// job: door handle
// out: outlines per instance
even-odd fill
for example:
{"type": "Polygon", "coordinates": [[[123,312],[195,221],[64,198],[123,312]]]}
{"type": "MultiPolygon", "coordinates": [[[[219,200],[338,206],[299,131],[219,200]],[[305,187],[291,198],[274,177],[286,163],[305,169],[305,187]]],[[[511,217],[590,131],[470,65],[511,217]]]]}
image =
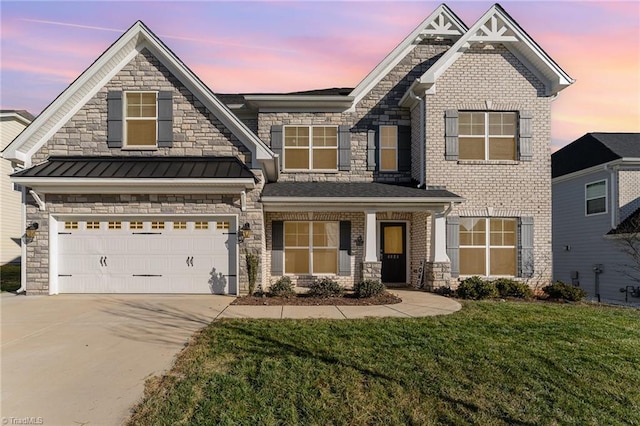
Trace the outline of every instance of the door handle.
{"type": "Polygon", "coordinates": [[[100,265],[103,266],[104,266],[103,262],[103,258],[105,257],[101,256],[100,259],[100,265]]]}
{"type": "Polygon", "coordinates": [[[190,259],[190,263],[191,267],[195,266],[193,264],[193,255],[190,259]]]}
{"type": "Polygon", "coordinates": [[[105,267],[108,266],[107,263],[107,256],[104,256],[104,265],[105,267]]]}
{"type": "Polygon", "coordinates": [[[187,256],[186,260],[186,264],[188,268],[189,266],[189,256],[187,256]]]}

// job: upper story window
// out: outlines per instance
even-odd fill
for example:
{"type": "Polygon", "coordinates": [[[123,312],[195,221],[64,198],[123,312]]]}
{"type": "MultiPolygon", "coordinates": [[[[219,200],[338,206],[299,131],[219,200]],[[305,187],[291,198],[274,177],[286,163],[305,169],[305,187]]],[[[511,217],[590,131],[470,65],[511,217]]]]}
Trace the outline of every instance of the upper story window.
{"type": "Polygon", "coordinates": [[[288,170],[327,170],[332,171],[337,170],[338,160],[338,130],[337,126],[286,126],[284,129],[284,168],[288,170]]]}
{"type": "Polygon", "coordinates": [[[157,93],[153,92],[125,92],[125,115],[124,119],[125,131],[125,145],[129,147],[157,147],[157,93]]]}
{"type": "Polygon", "coordinates": [[[459,160],[516,160],[516,112],[482,112],[460,111],[458,119],[459,154],[459,160]]]}
{"type": "Polygon", "coordinates": [[[397,126],[380,126],[380,164],[379,171],[398,171],[398,130],[397,126]]]}
{"type": "Polygon", "coordinates": [[[585,207],[586,215],[591,215],[605,213],[607,212],[607,189],[606,180],[586,184],[585,189],[585,207]]]}

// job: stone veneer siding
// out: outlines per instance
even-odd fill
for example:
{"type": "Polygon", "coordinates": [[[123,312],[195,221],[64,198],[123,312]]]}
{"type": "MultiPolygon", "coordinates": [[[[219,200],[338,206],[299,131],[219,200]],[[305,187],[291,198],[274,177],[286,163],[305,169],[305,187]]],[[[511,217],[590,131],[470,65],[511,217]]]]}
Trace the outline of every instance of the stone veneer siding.
{"type": "Polygon", "coordinates": [[[640,169],[625,169],[618,171],[618,196],[619,214],[618,221],[621,222],[640,207],[640,169]]]}
{"type": "Polygon", "coordinates": [[[427,148],[426,157],[427,185],[445,185],[447,189],[465,198],[466,202],[454,208],[451,215],[513,217],[530,216],[534,217],[534,254],[535,270],[534,279],[529,281],[544,282],[551,279],[551,206],[550,109],[552,98],[544,95],[544,85],[503,46],[474,47],[460,57],[436,82],[436,94],[426,95],[427,148]],[[444,112],[450,109],[467,110],[532,111],[533,161],[496,162],[450,161],[445,160],[445,127],[444,112]]]}

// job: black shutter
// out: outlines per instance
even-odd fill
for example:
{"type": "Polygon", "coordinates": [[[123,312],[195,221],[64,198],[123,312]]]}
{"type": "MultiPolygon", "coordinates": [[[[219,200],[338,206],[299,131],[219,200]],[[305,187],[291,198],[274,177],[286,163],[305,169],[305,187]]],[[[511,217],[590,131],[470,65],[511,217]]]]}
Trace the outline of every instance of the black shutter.
{"type": "Polygon", "coordinates": [[[519,116],[519,127],[518,144],[519,160],[524,161],[531,161],[533,156],[532,135],[532,113],[528,111],[520,111],[519,116]]]}
{"type": "Polygon", "coordinates": [[[411,130],[410,126],[398,126],[398,171],[403,172],[411,171],[411,130]]]}
{"type": "Polygon", "coordinates": [[[350,126],[346,125],[340,125],[338,128],[338,169],[342,171],[349,171],[351,163],[351,149],[350,130],[350,126]]]}
{"type": "Polygon", "coordinates": [[[351,261],[350,257],[351,253],[351,221],[340,221],[339,240],[339,268],[338,275],[343,276],[347,276],[351,275],[351,261]]]}
{"type": "Polygon", "coordinates": [[[158,147],[163,147],[168,148],[172,147],[173,137],[173,104],[172,100],[173,92],[169,91],[160,91],[158,94],[158,147]]]}
{"type": "Polygon", "coordinates": [[[377,146],[378,132],[376,127],[376,130],[368,130],[367,149],[367,170],[374,171],[378,169],[377,164],[377,146]]]}
{"type": "Polygon", "coordinates": [[[271,271],[272,275],[283,275],[284,261],[284,236],[283,221],[272,221],[272,240],[271,263],[271,271]]]}
{"type": "Polygon", "coordinates": [[[122,148],[123,138],[123,120],[122,91],[109,91],[107,95],[107,144],[109,148],[122,148]]]}
{"type": "Polygon", "coordinates": [[[534,228],[533,217],[521,217],[519,221],[520,259],[519,268],[520,276],[529,278],[533,276],[535,268],[534,267],[534,228]]]}
{"type": "Polygon", "coordinates": [[[447,216],[446,232],[447,254],[450,260],[451,274],[452,277],[459,277],[459,266],[460,262],[459,249],[459,217],[453,216],[447,216]]]}
{"type": "Polygon", "coordinates": [[[280,168],[283,169],[283,155],[282,157],[283,149],[283,125],[271,125],[271,144],[270,149],[276,154],[280,156],[280,168]]]}
{"type": "Polygon", "coordinates": [[[459,153],[458,142],[458,110],[447,110],[445,113],[445,156],[446,160],[458,160],[459,153]]]}

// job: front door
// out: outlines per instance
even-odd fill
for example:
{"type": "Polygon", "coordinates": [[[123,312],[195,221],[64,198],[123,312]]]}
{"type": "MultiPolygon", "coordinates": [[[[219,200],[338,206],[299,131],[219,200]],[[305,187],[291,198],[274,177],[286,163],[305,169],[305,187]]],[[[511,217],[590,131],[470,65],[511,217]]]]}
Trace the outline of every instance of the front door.
{"type": "Polygon", "coordinates": [[[383,283],[406,283],[406,223],[381,223],[381,243],[382,279],[383,283]]]}

